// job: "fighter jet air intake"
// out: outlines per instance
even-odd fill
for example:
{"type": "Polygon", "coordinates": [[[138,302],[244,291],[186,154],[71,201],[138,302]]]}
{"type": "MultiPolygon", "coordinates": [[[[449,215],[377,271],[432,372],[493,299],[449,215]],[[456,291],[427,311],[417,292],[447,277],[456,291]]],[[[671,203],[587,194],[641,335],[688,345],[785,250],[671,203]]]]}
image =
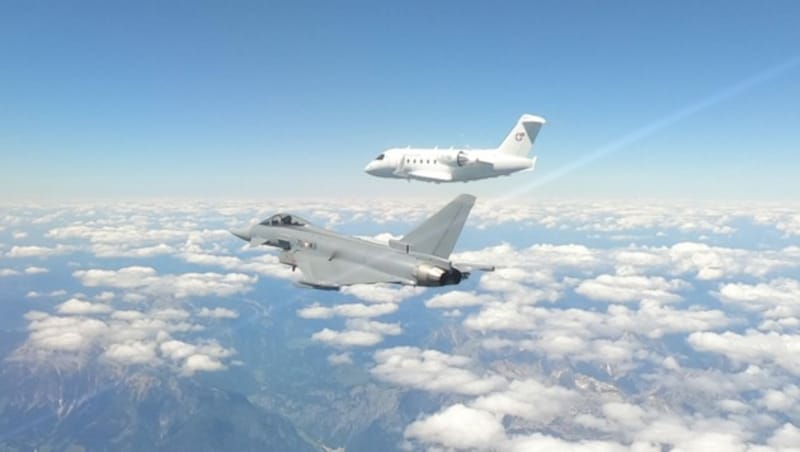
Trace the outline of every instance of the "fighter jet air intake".
{"type": "Polygon", "coordinates": [[[542,117],[529,114],[523,114],[498,148],[475,150],[467,149],[456,149],[392,148],[385,151],[367,165],[364,171],[374,176],[387,178],[412,179],[436,183],[447,182],[464,182],[500,176],[507,176],[518,171],[533,170],[536,162],[536,156],[528,157],[541,126],[546,122],[542,117]]]}
{"type": "Polygon", "coordinates": [[[281,249],[279,257],[280,262],[302,272],[299,284],[320,289],[338,289],[342,286],[373,283],[391,283],[424,286],[441,286],[458,284],[469,275],[470,271],[494,271],[494,266],[459,264],[450,263],[449,258],[475,200],[475,196],[461,194],[400,240],[390,240],[388,245],[341,234],[315,226],[293,214],[277,214],[247,229],[230,231],[236,236],[248,242],[253,246],[266,245],[281,249]]]}

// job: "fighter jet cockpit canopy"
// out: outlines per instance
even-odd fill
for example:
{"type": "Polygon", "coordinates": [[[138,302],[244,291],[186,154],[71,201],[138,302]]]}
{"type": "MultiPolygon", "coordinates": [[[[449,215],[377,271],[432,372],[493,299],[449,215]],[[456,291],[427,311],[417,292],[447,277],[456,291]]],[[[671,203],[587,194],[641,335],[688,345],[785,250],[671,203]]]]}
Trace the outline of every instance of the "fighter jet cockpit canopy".
{"type": "Polygon", "coordinates": [[[307,221],[297,216],[288,214],[276,214],[261,222],[260,224],[264,226],[305,226],[309,223],[307,221]]]}

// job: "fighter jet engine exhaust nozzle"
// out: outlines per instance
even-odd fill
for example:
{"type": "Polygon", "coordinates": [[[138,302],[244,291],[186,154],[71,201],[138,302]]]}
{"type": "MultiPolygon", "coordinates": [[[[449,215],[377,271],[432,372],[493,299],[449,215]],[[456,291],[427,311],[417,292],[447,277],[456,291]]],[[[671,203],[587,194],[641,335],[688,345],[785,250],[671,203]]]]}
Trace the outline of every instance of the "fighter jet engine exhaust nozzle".
{"type": "Polygon", "coordinates": [[[459,270],[452,268],[447,270],[442,268],[427,264],[421,264],[415,271],[414,275],[419,285],[424,286],[434,286],[455,285],[461,282],[464,276],[459,270]]]}

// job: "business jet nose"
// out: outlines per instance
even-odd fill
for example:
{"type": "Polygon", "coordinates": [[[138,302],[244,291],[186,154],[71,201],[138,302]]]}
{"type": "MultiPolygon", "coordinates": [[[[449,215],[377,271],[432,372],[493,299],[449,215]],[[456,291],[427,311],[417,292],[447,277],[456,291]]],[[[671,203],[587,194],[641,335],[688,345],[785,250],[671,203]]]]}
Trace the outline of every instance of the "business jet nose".
{"type": "Polygon", "coordinates": [[[248,229],[235,229],[228,231],[230,232],[235,236],[245,241],[250,241],[251,239],[250,230],[248,229]]]}
{"type": "Polygon", "coordinates": [[[364,171],[368,174],[374,175],[376,170],[376,162],[374,161],[369,162],[364,169],[364,171]]]}

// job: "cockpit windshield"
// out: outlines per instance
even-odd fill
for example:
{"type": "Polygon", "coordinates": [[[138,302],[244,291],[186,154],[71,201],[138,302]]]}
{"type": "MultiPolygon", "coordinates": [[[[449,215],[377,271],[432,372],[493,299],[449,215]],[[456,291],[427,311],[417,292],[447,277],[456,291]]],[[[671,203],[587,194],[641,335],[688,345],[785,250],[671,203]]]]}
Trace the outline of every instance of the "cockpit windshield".
{"type": "Polygon", "coordinates": [[[383,160],[385,156],[385,154],[381,154],[374,159],[376,160],[383,160]]]}
{"type": "Polygon", "coordinates": [[[288,214],[276,214],[265,220],[260,223],[261,225],[268,226],[306,226],[308,222],[296,216],[288,214]]]}

